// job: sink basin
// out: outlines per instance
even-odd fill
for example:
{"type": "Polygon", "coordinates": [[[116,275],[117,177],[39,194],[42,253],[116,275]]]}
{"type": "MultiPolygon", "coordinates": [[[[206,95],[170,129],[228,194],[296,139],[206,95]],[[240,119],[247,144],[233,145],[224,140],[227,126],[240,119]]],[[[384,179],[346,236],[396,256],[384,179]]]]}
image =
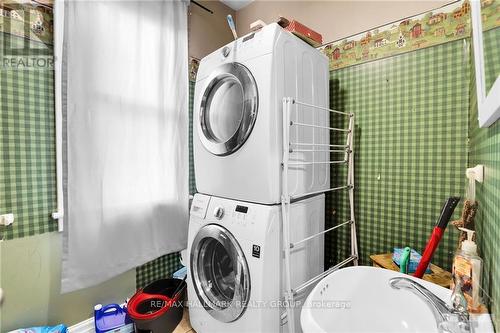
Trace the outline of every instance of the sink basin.
{"type": "MultiPolygon", "coordinates": [[[[435,317],[427,304],[413,293],[407,290],[399,290],[391,288],[388,281],[394,277],[410,277],[450,305],[451,291],[435,284],[403,274],[385,269],[365,266],[355,266],[341,269],[329,275],[319,282],[311,292],[304,303],[301,314],[301,325],[304,333],[332,332],[382,332],[386,333],[421,332],[429,333],[438,331],[435,317]]],[[[474,333],[483,332],[494,332],[490,316],[486,314],[471,317],[474,333]]]]}

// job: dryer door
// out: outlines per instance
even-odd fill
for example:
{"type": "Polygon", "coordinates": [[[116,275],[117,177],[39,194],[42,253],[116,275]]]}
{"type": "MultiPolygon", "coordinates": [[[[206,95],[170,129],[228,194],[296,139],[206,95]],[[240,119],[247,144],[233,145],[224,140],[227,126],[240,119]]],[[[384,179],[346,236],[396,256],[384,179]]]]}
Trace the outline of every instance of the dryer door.
{"type": "Polygon", "coordinates": [[[251,73],[244,65],[235,62],[225,64],[215,69],[208,79],[208,83],[202,95],[198,123],[198,132],[201,142],[207,150],[216,155],[224,156],[233,153],[243,145],[251,133],[256,119],[258,106],[258,95],[257,86],[251,73]]]}
{"type": "Polygon", "coordinates": [[[245,311],[250,295],[250,276],[247,261],[241,248],[232,234],[226,229],[219,225],[209,224],[200,229],[193,242],[191,249],[190,265],[193,283],[199,300],[209,314],[216,319],[223,322],[232,322],[239,318],[245,311]]]}

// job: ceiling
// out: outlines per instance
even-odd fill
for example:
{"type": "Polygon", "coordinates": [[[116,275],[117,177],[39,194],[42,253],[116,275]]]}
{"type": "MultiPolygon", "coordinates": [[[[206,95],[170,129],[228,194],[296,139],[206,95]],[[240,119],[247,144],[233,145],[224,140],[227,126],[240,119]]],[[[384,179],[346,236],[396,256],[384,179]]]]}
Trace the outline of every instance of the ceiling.
{"type": "Polygon", "coordinates": [[[254,0],[219,0],[223,3],[229,7],[236,11],[241,9],[251,3],[254,0]]]}

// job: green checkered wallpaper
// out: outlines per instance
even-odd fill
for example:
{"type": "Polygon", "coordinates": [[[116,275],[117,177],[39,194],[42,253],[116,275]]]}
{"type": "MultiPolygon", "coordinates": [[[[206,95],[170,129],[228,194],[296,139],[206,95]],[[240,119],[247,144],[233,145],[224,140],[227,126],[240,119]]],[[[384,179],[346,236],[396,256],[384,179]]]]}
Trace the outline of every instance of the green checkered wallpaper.
{"type": "MultiPolygon", "coordinates": [[[[446,197],[464,194],[465,179],[464,172],[467,165],[468,99],[468,78],[467,67],[468,55],[464,50],[464,41],[457,41],[331,72],[331,108],[355,113],[355,208],[361,264],[370,265],[369,255],[390,252],[393,247],[409,246],[421,252],[433,228],[446,197]]],[[[330,266],[348,255],[350,240],[346,227],[327,237],[325,263],[330,266]]],[[[347,192],[328,195],[326,225],[333,225],[348,220],[347,192]]],[[[458,232],[449,227],[433,259],[434,263],[448,269],[455,249],[458,232]]],[[[332,185],[343,183],[346,175],[344,165],[332,168],[332,185]]],[[[338,123],[339,118],[334,117],[331,125],[336,127],[343,125],[338,123]]],[[[340,137],[332,137],[332,141],[339,142],[340,137]]],[[[453,215],[458,219],[460,209],[453,215]]]]}
{"type": "Polygon", "coordinates": [[[192,194],[196,193],[195,178],[194,164],[193,149],[193,125],[192,127],[193,119],[193,112],[194,92],[195,82],[189,80],[189,193],[192,194]]]}
{"type": "MultiPolygon", "coordinates": [[[[489,304],[497,331],[500,329],[500,245],[500,207],[499,203],[500,193],[500,120],[488,128],[479,128],[477,118],[477,104],[474,73],[471,69],[470,92],[470,134],[471,146],[469,166],[480,164],[485,164],[485,175],[484,184],[476,184],[476,198],[479,203],[479,209],[476,218],[477,242],[484,261],[484,277],[483,281],[484,299],[489,304]]],[[[500,27],[484,33],[485,63],[486,85],[490,88],[500,71],[500,27]]]]}
{"type": "MultiPolygon", "coordinates": [[[[15,213],[15,223],[7,227],[0,227],[0,238],[10,239],[38,234],[57,230],[57,222],[52,219],[50,214],[56,210],[55,132],[54,123],[54,93],[53,86],[54,76],[52,68],[12,68],[3,66],[0,70],[0,129],[0,214],[9,213],[15,213]]],[[[5,33],[0,33],[1,55],[7,58],[10,54],[4,54],[4,42],[8,42],[12,48],[21,48],[25,40],[19,37],[11,36],[5,33]]],[[[45,47],[41,43],[30,41],[30,47],[34,48],[45,47]]]]}
{"type": "Polygon", "coordinates": [[[148,284],[158,279],[170,277],[177,269],[181,268],[180,259],[180,255],[177,253],[174,253],[166,255],[160,257],[141,266],[136,269],[136,288],[143,288],[148,284]]]}

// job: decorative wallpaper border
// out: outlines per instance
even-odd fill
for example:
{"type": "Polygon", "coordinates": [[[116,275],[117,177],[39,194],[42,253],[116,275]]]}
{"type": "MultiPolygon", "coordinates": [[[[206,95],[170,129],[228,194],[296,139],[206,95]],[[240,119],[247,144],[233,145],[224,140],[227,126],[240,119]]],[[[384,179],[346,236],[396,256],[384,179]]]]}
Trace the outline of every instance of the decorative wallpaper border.
{"type": "Polygon", "coordinates": [[[0,32],[6,33],[51,45],[53,44],[53,33],[54,29],[53,14],[53,9],[47,6],[43,6],[33,2],[25,2],[9,0],[0,2],[0,32]]]}
{"type": "MultiPolygon", "coordinates": [[[[323,45],[320,50],[329,57],[331,70],[358,64],[444,43],[464,38],[469,37],[471,32],[470,25],[470,7],[469,0],[461,0],[434,10],[395,22],[349,37],[323,45]]],[[[18,0],[0,1],[0,31],[49,45],[53,45],[53,10],[48,7],[38,5],[33,2],[22,2],[18,0]]],[[[500,0],[481,0],[483,23],[484,31],[500,26],[500,0]]],[[[195,81],[199,60],[191,57],[189,62],[190,80],[195,81]]]]}
{"type": "MultiPolygon", "coordinates": [[[[468,0],[461,0],[434,10],[373,29],[350,37],[323,45],[320,49],[330,60],[330,69],[333,70],[391,56],[452,41],[469,37],[471,32],[470,23],[470,5],[468,0]]],[[[500,0],[481,0],[483,23],[483,29],[488,30],[500,26],[500,0]]]]}

